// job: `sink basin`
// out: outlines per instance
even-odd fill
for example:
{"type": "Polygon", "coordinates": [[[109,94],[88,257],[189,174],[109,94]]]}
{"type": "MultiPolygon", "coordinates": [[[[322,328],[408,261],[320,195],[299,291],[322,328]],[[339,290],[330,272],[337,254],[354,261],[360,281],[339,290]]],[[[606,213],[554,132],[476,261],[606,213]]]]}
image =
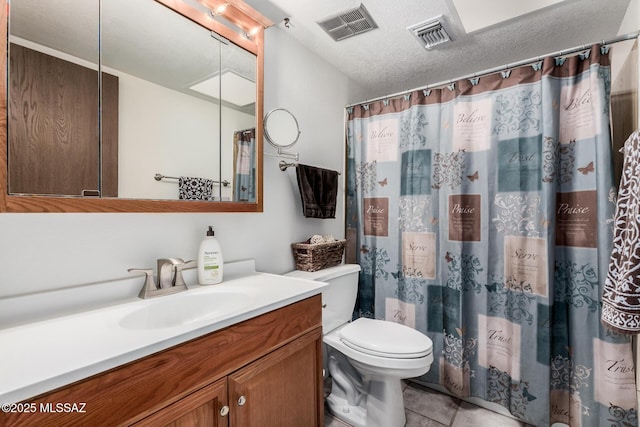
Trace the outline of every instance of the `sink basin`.
{"type": "Polygon", "coordinates": [[[225,291],[221,292],[186,294],[180,294],[171,296],[159,297],[163,300],[154,300],[151,304],[136,310],[123,317],[119,322],[120,326],[129,329],[150,329],[167,328],[207,321],[211,321],[237,311],[252,304],[254,298],[246,293],[225,291]]]}

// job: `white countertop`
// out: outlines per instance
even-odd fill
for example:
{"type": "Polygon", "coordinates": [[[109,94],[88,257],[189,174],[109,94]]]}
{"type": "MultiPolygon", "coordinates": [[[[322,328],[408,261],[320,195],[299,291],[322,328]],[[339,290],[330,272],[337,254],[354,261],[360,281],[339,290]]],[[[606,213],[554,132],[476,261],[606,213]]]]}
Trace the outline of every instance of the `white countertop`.
{"type": "Polygon", "coordinates": [[[326,287],[326,283],[264,273],[252,273],[217,285],[205,286],[189,286],[189,290],[181,293],[144,300],[139,299],[93,310],[17,326],[0,330],[0,345],[2,357],[0,363],[0,403],[15,403],[104,371],[168,348],[186,341],[263,314],[320,293],[326,287]],[[124,326],[121,322],[127,315],[155,304],[162,304],[169,307],[183,297],[203,299],[210,293],[237,293],[249,295],[248,301],[241,306],[223,313],[212,319],[202,319],[166,327],[139,329],[124,326]]]}

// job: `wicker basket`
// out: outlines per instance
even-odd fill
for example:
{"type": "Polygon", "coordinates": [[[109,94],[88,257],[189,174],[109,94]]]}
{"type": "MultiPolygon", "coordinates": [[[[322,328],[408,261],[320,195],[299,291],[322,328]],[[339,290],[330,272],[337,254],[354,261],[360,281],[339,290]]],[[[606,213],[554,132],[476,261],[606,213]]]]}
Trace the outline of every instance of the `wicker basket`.
{"type": "Polygon", "coordinates": [[[338,240],[334,242],[314,244],[304,243],[295,243],[291,245],[294,258],[296,262],[296,269],[304,271],[315,271],[338,265],[342,262],[343,253],[346,244],[346,240],[338,240]]]}

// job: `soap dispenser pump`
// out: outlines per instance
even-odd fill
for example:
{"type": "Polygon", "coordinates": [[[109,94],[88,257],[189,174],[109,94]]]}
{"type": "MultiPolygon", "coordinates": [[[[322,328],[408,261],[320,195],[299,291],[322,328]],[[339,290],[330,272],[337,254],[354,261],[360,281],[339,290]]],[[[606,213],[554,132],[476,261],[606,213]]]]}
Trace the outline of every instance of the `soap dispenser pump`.
{"type": "Polygon", "coordinates": [[[200,244],[198,256],[198,282],[202,285],[207,285],[216,284],[222,282],[223,276],[223,257],[220,245],[216,238],[212,226],[209,226],[205,237],[200,244]]]}

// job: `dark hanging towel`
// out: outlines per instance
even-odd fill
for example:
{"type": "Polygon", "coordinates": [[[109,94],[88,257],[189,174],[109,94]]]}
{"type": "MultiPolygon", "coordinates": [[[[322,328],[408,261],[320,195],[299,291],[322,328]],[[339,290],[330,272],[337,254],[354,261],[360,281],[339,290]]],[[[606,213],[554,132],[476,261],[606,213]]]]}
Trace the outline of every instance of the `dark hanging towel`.
{"type": "Polygon", "coordinates": [[[303,213],[305,217],[312,218],[335,218],[336,204],[338,185],[338,172],[306,165],[298,164],[296,170],[297,180],[302,202],[303,213]]]}

